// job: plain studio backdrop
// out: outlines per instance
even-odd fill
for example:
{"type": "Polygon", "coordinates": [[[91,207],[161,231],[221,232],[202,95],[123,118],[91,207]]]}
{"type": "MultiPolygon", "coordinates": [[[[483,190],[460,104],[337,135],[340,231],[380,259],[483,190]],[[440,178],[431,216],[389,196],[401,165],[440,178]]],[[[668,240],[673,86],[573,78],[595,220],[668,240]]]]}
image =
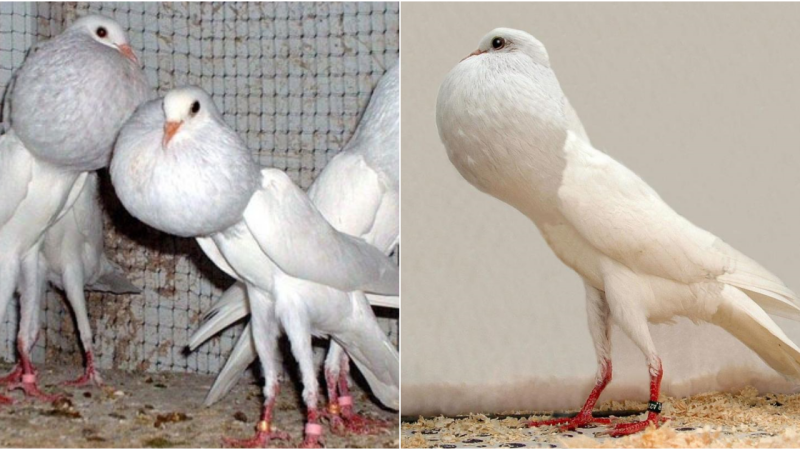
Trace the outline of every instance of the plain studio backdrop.
{"type": "MultiPolygon", "coordinates": [[[[593,144],[641,175],[680,215],[712,232],[774,273],[800,293],[800,36],[798,4],[508,4],[407,3],[402,6],[402,178],[403,249],[402,412],[408,414],[487,412],[515,409],[541,410],[579,407],[588,395],[596,370],[595,354],[587,328],[583,288],[578,276],[558,261],[529,219],[511,207],[476,190],[462,178],[448,160],[435,126],[435,106],[438,89],[448,71],[476,48],[481,37],[498,26],[526,30],[544,43],[563,89],[580,116],[593,144]]],[[[667,395],[686,395],[716,389],[737,390],[749,385],[776,393],[796,389],[720,328],[679,319],[675,325],[650,325],[665,368],[663,388],[667,395]]],[[[647,400],[647,369],[641,352],[616,327],[613,332],[614,379],[602,398],[647,400]]],[[[791,339],[800,344],[800,323],[776,319],[791,339]]]]}

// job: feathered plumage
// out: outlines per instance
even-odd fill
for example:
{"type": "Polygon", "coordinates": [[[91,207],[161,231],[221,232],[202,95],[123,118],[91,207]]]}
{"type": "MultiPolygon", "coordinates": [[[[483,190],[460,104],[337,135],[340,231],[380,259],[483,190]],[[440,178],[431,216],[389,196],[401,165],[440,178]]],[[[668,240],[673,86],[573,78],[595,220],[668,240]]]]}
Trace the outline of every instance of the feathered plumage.
{"type": "MultiPolygon", "coordinates": [[[[277,387],[276,354],[277,322],[288,335],[303,378],[304,398],[309,410],[305,444],[314,445],[319,437],[317,400],[318,387],[313,368],[310,340],[312,335],[329,336],[342,343],[350,353],[357,353],[360,362],[385,379],[387,371],[397,373],[397,352],[381,344],[386,340],[365,300],[354,296],[348,291],[365,291],[396,296],[398,289],[398,273],[396,265],[382,253],[362,240],[336,231],[284,172],[273,169],[259,170],[245,145],[222,120],[209,96],[197,87],[171,90],[158,108],[150,104],[139,110],[120,134],[110,168],[113,182],[122,203],[134,216],[155,227],[182,236],[195,236],[205,252],[218,267],[246,285],[255,346],[261,359],[266,379],[264,421],[271,417],[277,387]]],[[[397,407],[398,389],[390,392],[381,386],[373,392],[387,405],[397,407]]],[[[262,443],[275,435],[261,426],[256,438],[262,443]]]]}
{"type": "MultiPolygon", "coordinates": [[[[578,118],[563,93],[550,64],[545,47],[533,37],[518,30],[496,29],[484,37],[477,51],[457,65],[443,81],[437,103],[437,126],[450,160],[463,177],[479,189],[515,207],[534,222],[555,254],[585,280],[590,329],[599,363],[596,387],[577,419],[558,421],[572,427],[592,421],[591,408],[611,378],[609,328],[612,320],[633,340],[646,356],[651,376],[651,401],[657,403],[662,370],[647,324],[668,321],[677,315],[717,324],[741,340],[777,371],[794,378],[800,377],[800,352],[763,310],[798,319],[798,298],[778,278],[707,231],[700,229],[671,209],[641,178],[606,154],[592,147],[578,118]]],[[[660,420],[654,409],[643,422],[618,426],[610,433],[618,435],[634,432],[660,420]]]]}

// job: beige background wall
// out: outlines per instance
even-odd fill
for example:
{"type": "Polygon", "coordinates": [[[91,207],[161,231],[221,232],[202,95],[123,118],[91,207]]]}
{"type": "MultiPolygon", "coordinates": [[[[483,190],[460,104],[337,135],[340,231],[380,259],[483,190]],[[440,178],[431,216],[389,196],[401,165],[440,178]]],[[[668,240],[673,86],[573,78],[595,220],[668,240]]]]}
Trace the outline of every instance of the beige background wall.
{"type": "MultiPolygon", "coordinates": [[[[531,222],[510,207],[473,189],[452,167],[439,140],[434,119],[436,94],[443,77],[459,60],[474,50],[483,35],[499,25],[527,30],[545,43],[560,83],[581,117],[593,143],[640,174],[679,212],[763,264],[798,292],[800,287],[800,29],[799,4],[434,4],[404,3],[401,8],[402,42],[403,311],[402,350],[403,414],[578,406],[587,394],[595,372],[594,355],[586,325],[582,287],[577,276],[556,260],[531,222]]],[[[666,392],[682,395],[704,389],[737,388],[749,383],[772,390],[789,387],[740,344],[720,330],[680,321],[678,325],[650,327],[664,359],[666,392]]],[[[647,376],[643,357],[617,329],[614,340],[615,376],[608,396],[646,398],[647,376]]],[[[778,321],[795,342],[800,343],[800,324],[778,321]]]]}

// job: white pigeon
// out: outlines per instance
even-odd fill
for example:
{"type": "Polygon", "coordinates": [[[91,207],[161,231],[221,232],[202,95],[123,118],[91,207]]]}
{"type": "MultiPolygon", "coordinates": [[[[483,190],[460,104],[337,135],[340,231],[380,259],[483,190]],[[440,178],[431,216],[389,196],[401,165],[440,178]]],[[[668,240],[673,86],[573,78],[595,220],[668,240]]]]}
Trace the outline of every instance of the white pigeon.
{"type": "MultiPolygon", "coordinates": [[[[20,331],[17,344],[22,375],[6,379],[30,395],[45,399],[52,399],[37,388],[35,371],[28,356],[36,337],[24,334],[37,329],[39,301],[44,284],[45,268],[40,259],[40,249],[45,232],[78,196],[88,172],[107,164],[113,143],[121,126],[148,94],[147,84],[120,26],[112,20],[101,16],[87,16],[76,21],[61,34],[38,45],[16,73],[13,90],[10,94],[10,130],[0,138],[0,243],[0,321],[16,289],[20,290],[20,331]]],[[[1,396],[0,401],[10,401],[1,396]]]]}
{"type": "MultiPolygon", "coordinates": [[[[389,255],[399,241],[399,64],[394,64],[379,81],[353,136],[344,149],[331,160],[312,185],[308,193],[309,198],[325,219],[340,232],[361,238],[389,255]]],[[[353,402],[348,383],[349,359],[340,345],[332,341],[325,363],[325,378],[328,389],[328,412],[333,429],[338,432],[371,433],[381,430],[383,423],[361,417],[353,411],[353,402]]],[[[189,347],[192,351],[212,336],[249,315],[245,288],[240,282],[226,291],[205,315],[203,324],[190,338],[189,347]]],[[[229,392],[244,371],[257,357],[248,323],[206,398],[206,405],[211,405],[229,392]]],[[[368,295],[367,299],[374,305],[399,308],[399,299],[368,295]]]]}
{"type": "Polygon", "coordinates": [[[126,278],[122,269],[106,257],[104,251],[103,221],[98,195],[98,177],[96,173],[89,173],[83,189],[71,208],[46,232],[42,252],[47,270],[47,280],[59,289],[63,290],[74,313],[86,364],[84,374],[75,380],[64,383],[65,385],[80,386],[93,382],[98,385],[103,383],[95,367],[92,340],[92,331],[88,317],[84,289],[117,294],[133,294],[142,292],[126,278]]]}
{"type": "Polygon", "coordinates": [[[317,446],[322,432],[319,422],[318,383],[313,365],[311,335],[333,338],[347,350],[369,383],[375,396],[389,407],[398,407],[398,353],[380,328],[367,301],[354,290],[387,295],[398,294],[398,267],[385,255],[362,240],[337,232],[320,214],[302,191],[279,169],[260,170],[243,142],[223,121],[209,95],[197,87],[171,90],[163,100],[143,104],[121,131],[110,167],[113,184],[122,203],[133,216],[160,230],[186,237],[196,237],[202,249],[220,269],[246,284],[255,344],[266,376],[264,411],[255,438],[234,445],[264,445],[269,439],[286,435],[272,431],[270,422],[278,387],[276,358],[279,323],[289,338],[302,375],[304,400],[308,410],[303,446],[317,446]]]}
{"type": "Polygon", "coordinates": [[[609,434],[616,436],[634,433],[660,421],[659,391],[663,369],[648,329],[648,322],[661,323],[678,316],[719,325],[740,340],[777,371],[792,378],[800,378],[800,351],[764,311],[796,319],[800,317],[797,297],[777,277],[712,234],[695,226],[670,208],[641,178],[607,155],[592,147],[556,78],[543,45],[527,33],[499,27],[480,40],[479,49],[457,64],[443,81],[438,97],[436,118],[440,137],[451,161],[465,179],[484,192],[510,204],[533,221],[557,256],[584,279],[589,325],[598,360],[597,383],[577,417],[530,424],[573,428],[592,422],[610,423],[592,416],[592,410],[601,392],[611,380],[610,325],[614,321],[645,354],[651,379],[650,399],[647,418],[640,422],[616,425],[609,434]]]}

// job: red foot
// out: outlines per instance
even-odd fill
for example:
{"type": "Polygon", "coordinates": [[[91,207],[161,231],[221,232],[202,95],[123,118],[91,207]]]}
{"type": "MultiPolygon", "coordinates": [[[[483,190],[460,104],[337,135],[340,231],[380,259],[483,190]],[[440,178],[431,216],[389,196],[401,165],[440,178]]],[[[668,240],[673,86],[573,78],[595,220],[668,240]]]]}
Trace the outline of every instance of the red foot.
{"type": "Polygon", "coordinates": [[[305,430],[305,435],[303,443],[298,448],[322,448],[321,442],[322,428],[318,423],[306,423],[305,430]]]}
{"type": "Polygon", "coordinates": [[[384,433],[391,424],[387,421],[366,417],[353,412],[352,397],[348,396],[342,396],[338,398],[338,403],[333,403],[328,406],[328,415],[332,431],[338,435],[354,434],[361,435],[372,435],[384,433]]]}
{"type": "Polygon", "coordinates": [[[668,421],[669,419],[661,417],[653,413],[648,413],[648,416],[645,420],[637,422],[619,424],[605,434],[611,437],[621,437],[637,433],[642,431],[652,424],[657,427],[668,421]]]}
{"type": "Polygon", "coordinates": [[[528,424],[529,427],[553,426],[560,426],[561,431],[573,430],[577,428],[585,426],[589,424],[610,424],[611,420],[608,418],[599,418],[595,417],[589,412],[582,412],[571,418],[563,418],[540,421],[535,421],[528,424]]]}
{"type": "Polygon", "coordinates": [[[268,422],[260,421],[257,425],[256,435],[248,439],[233,439],[223,437],[223,445],[228,448],[264,448],[273,440],[288,440],[289,436],[288,433],[271,430],[271,426],[268,422]]]}
{"type": "Polygon", "coordinates": [[[21,363],[18,363],[12,371],[8,374],[0,379],[0,383],[4,384],[20,382],[22,380],[23,368],[21,363]]]}
{"type": "Polygon", "coordinates": [[[61,383],[62,386],[80,387],[92,384],[98,387],[103,387],[103,382],[98,372],[94,368],[93,366],[87,366],[86,370],[81,376],[74,380],[68,380],[61,383]]]}
{"type": "Polygon", "coordinates": [[[0,395],[0,405],[9,405],[14,404],[14,400],[10,398],[0,395]]]}
{"type": "Polygon", "coordinates": [[[21,376],[21,381],[9,384],[7,388],[8,390],[21,389],[25,392],[26,396],[34,398],[43,401],[51,402],[62,398],[64,396],[47,394],[41,391],[38,386],[35,375],[27,374],[21,376]]]}
{"type": "Polygon", "coordinates": [[[63,382],[62,385],[69,386],[83,386],[92,383],[99,387],[102,387],[103,382],[95,368],[93,353],[91,350],[85,352],[86,367],[84,374],[75,380],[63,382]]]}

